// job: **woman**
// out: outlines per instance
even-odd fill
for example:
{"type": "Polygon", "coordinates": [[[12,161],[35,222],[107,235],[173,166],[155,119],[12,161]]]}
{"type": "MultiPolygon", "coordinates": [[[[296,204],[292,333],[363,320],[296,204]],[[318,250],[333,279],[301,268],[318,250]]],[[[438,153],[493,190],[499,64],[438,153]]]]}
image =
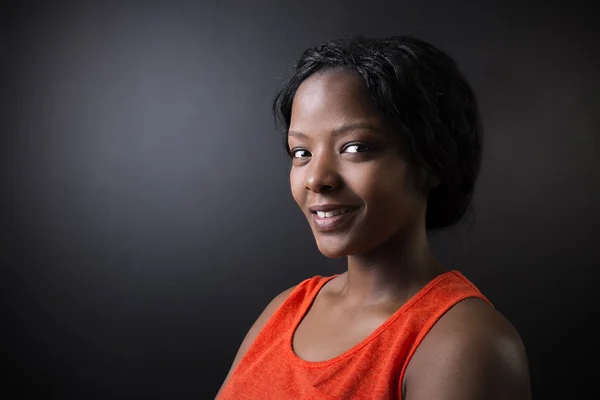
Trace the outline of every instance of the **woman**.
{"type": "Polygon", "coordinates": [[[274,111],[285,126],[285,147],[292,160],[290,180],[293,197],[309,221],[319,250],[328,258],[348,257],[348,269],[342,274],[309,278],[275,297],[252,326],[241,345],[217,399],[461,399],[530,399],[527,359],[521,338],[509,321],[496,310],[478,289],[458,271],[448,271],[428,246],[427,233],[456,224],[469,208],[479,168],[481,132],[478,108],[470,86],[450,57],[426,42],[408,37],[369,39],[359,37],[335,41],[305,51],[297,63],[292,76],[274,100],[274,111]]]}

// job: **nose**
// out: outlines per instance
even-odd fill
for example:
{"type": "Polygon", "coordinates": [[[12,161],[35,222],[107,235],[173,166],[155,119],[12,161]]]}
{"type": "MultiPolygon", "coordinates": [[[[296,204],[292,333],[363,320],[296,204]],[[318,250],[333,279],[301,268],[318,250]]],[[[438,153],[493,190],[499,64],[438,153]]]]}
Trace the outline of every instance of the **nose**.
{"type": "Polygon", "coordinates": [[[318,193],[329,192],[338,189],[341,185],[341,180],[334,157],[326,152],[320,152],[323,154],[319,155],[313,154],[308,167],[305,184],[306,189],[318,193]]]}

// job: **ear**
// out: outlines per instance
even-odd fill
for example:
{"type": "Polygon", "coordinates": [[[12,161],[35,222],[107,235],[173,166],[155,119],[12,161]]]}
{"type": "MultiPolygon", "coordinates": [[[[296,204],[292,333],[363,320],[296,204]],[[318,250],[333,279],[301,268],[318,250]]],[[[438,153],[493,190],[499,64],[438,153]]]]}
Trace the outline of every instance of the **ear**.
{"type": "Polygon", "coordinates": [[[435,174],[430,174],[427,181],[427,186],[429,190],[436,188],[441,183],[441,179],[435,174]]]}
{"type": "Polygon", "coordinates": [[[420,178],[422,183],[422,187],[427,193],[441,184],[441,179],[435,174],[431,170],[431,169],[425,166],[421,166],[419,170],[420,174],[420,178]]]}

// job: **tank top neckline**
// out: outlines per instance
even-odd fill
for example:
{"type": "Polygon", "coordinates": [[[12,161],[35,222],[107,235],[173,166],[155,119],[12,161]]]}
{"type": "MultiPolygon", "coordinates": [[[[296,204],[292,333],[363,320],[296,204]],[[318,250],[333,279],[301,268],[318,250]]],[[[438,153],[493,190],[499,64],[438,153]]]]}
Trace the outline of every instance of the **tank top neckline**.
{"type": "Polygon", "coordinates": [[[300,366],[308,368],[319,368],[328,366],[340,361],[354,354],[375,339],[416,303],[420,299],[436,286],[439,282],[451,275],[455,275],[462,278],[462,274],[456,270],[449,270],[437,276],[430,281],[397,310],[385,321],[366,338],[341,354],[328,360],[316,361],[309,361],[301,358],[293,351],[293,337],[298,327],[312,306],[318,294],[325,284],[341,274],[337,274],[327,277],[316,276],[322,279],[313,290],[309,300],[306,300],[301,308],[298,316],[286,334],[285,341],[285,352],[288,359],[300,366]]]}

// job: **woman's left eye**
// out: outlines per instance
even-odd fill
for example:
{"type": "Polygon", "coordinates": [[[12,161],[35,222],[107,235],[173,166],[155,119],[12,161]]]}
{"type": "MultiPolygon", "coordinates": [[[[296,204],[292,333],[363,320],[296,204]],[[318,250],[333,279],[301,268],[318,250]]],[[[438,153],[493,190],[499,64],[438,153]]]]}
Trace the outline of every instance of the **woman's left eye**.
{"type": "Polygon", "coordinates": [[[369,146],[361,144],[358,144],[354,143],[356,144],[351,144],[344,147],[343,152],[353,153],[368,152],[372,148],[369,146]]]}

